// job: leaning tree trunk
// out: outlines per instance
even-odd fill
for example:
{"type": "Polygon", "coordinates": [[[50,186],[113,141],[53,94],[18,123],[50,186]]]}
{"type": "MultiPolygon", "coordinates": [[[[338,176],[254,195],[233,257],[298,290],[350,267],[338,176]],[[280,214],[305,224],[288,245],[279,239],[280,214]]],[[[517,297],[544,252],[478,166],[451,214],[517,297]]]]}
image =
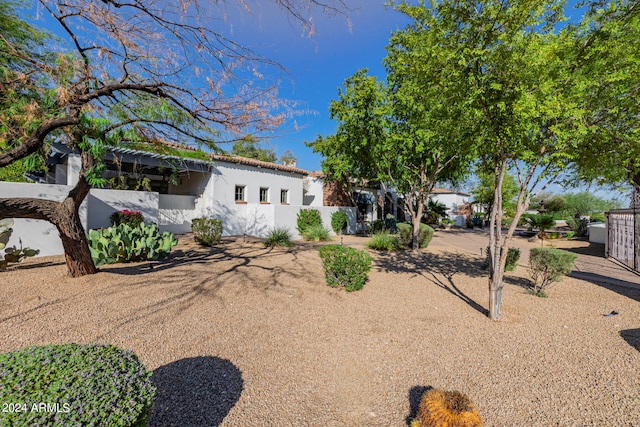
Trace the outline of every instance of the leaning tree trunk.
{"type": "Polygon", "coordinates": [[[90,187],[84,176],[85,164],[91,164],[92,160],[83,154],[83,171],[80,175],[79,181],[62,202],[33,198],[10,198],[0,199],[0,219],[9,218],[23,218],[44,220],[52,223],[58,230],[63,246],[69,276],[78,277],[90,274],[95,274],[97,270],[91,256],[86,237],[79,215],[79,208],[89,191],[90,187]]]}
{"type": "Polygon", "coordinates": [[[56,215],[55,221],[52,221],[58,230],[64,250],[68,273],[71,277],[79,277],[90,274],[95,274],[97,270],[93,261],[88,245],[84,229],[81,223],[77,207],[67,198],[59,205],[58,209],[59,215],[56,215]]]}

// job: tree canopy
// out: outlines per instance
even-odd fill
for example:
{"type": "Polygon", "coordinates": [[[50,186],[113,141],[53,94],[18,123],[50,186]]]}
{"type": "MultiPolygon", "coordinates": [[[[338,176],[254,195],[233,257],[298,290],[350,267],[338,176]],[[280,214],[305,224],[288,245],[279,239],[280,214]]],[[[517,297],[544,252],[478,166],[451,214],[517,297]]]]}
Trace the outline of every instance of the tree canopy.
{"type": "Polygon", "coordinates": [[[277,157],[276,153],[273,149],[262,146],[256,139],[249,136],[233,143],[231,154],[233,155],[256,159],[267,162],[275,162],[277,157]]]}
{"type": "Polygon", "coordinates": [[[601,184],[619,183],[632,185],[637,191],[640,187],[640,6],[637,1],[623,0],[621,1],[593,2],[581,24],[576,30],[578,37],[576,41],[576,68],[582,79],[582,84],[589,89],[584,91],[585,124],[588,130],[584,137],[584,154],[576,158],[577,176],[579,180],[601,184]]]}

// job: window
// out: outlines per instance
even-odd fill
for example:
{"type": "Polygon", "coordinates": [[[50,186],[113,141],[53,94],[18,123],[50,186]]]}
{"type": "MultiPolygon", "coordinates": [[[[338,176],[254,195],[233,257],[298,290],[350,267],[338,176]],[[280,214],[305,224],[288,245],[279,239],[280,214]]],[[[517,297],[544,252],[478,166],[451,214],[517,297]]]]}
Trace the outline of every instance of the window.
{"type": "Polygon", "coordinates": [[[235,187],[235,201],[237,202],[241,202],[245,201],[245,186],[241,186],[237,185],[235,187]]]}
{"type": "Polygon", "coordinates": [[[261,187],[260,190],[260,202],[263,203],[268,203],[269,201],[269,189],[267,188],[261,187]]]}
{"type": "Polygon", "coordinates": [[[281,192],[281,196],[280,198],[281,204],[288,204],[289,202],[289,191],[286,189],[282,189],[281,192]]]}

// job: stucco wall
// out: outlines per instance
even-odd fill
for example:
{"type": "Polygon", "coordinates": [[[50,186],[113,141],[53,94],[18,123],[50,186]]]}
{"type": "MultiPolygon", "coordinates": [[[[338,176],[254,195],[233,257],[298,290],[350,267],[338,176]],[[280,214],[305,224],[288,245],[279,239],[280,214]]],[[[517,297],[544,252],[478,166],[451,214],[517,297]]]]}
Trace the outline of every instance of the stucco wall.
{"type": "MultiPolygon", "coordinates": [[[[123,209],[138,210],[142,212],[146,222],[158,222],[158,193],[114,190],[91,189],[79,209],[79,215],[85,230],[93,228],[107,227],[111,225],[110,216],[113,212],[123,209]]],[[[19,239],[21,239],[24,247],[29,247],[40,250],[39,256],[57,255],[64,253],[57,229],[51,223],[42,220],[22,219],[14,219],[13,233],[9,242],[9,246],[14,245],[19,246],[19,239]]],[[[73,187],[64,185],[0,182],[0,196],[10,198],[19,197],[48,199],[46,200],[62,201],[73,187]]]]}
{"type": "Polygon", "coordinates": [[[281,189],[289,190],[289,205],[302,205],[303,187],[303,180],[301,175],[288,172],[231,163],[218,162],[214,165],[215,170],[211,177],[214,181],[213,188],[213,199],[219,204],[235,204],[235,185],[245,185],[245,202],[250,203],[260,203],[260,187],[269,188],[269,204],[280,204],[281,189]]]}
{"type": "Polygon", "coordinates": [[[160,231],[169,231],[175,234],[184,234],[191,231],[191,220],[196,217],[195,202],[196,197],[189,195],[171,195],[159,194],[158,205],[158,224],[160,231]]]}
{"type": "MultiPolygon", "coordinates": [[[[7,246],[19,246],[22,239],[22,246],[40,250],[39,256],[45,256],[62,254],[63,250],[58,231],[54,225],[47,221],[30,219],[14,219],[13,232],[7,246]]],[[[39,198],[57,201],[63,201],[72,187],[66,185],[0,182],[0,197],[7,198],[39,198]]],[[[86,230],[87,218],[87,199],[81,206],[79,212],[81,220],[86,230]]]]}
{"type": "Polygon", "coordinates": [[[138,191],[120,190],[92,189],[87,197],[89,205],[88,220],[88,228],[92,229],[111,226],[110,216],[117,211],[126,209],[134,211],[141,211],[146,223],[154,222],[158,223],[158,203],[159,197],[158,193],[138,191]]]}
{"type": "Polygon", "coordinates": [[[589,242],[594,243],[598,243],[603,244],[607,243],[607,227],[605,223],[596,223],[588,225],[588,230],[589,242]]]}

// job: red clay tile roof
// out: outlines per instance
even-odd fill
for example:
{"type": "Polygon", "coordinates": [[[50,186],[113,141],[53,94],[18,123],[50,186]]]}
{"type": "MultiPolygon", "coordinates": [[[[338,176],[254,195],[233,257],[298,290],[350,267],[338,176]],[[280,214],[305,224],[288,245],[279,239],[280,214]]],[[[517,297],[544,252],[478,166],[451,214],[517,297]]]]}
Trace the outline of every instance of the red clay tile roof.
{"type": "MultiPolygon", "coordinates": [[[[305,170],[291,166],[262,161],[255,159],[231,155],[209,154],[209,158],[216,161],[221,161],[241,164],[289,172],[305,175],[309,175],[309,172],[305,170]]],[[[162,140],[160,142],[163,144],[174,148],[193,151],[198,151],[198,149],[190,146],[162,140]]]]}
{"type": "Polygon", "coordinates": [[[460,191],[452,190],[443,188],[435,187],[433,189],[431,194],[458,194],[464,196],[469,196],[471,195],[460,191]]]}
{"type": "Polygon", "coordinates": [[[245,165],[254,166],[262,168],[266,168],[305,175],[311,174],[305,170],[291,166],[261,161],[256,159],[237,156],[225,155],[211,154],[210,157],[212,160],[219,161],[242,164],[245,165]]]}

